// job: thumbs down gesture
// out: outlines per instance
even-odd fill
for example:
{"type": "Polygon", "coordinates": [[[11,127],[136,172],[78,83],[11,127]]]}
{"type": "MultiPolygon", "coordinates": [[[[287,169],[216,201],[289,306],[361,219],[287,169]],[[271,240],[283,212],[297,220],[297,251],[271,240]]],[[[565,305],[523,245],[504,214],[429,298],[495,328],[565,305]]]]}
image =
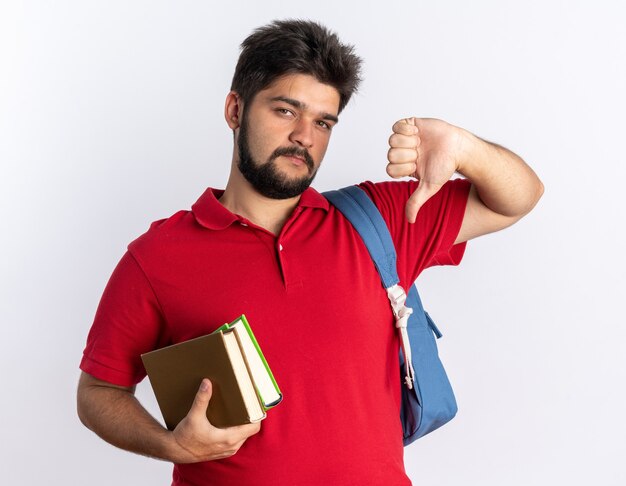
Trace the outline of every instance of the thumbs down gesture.
{"type": "Polygon", "coordinates": [[[459,163],[463,142],[463,130],[441,120],[411,117],[399,120],[392,127],[393,134],[389,137],[389,144],[387,172],[392,178],[399,178],[407,176],[413,177],[419,181],[418,187],[408,200],[406,206],[406,215],[409,222],[414,223],[418,212],[422,205],[442,187],[453,175],[459,168],[459,163]]]}

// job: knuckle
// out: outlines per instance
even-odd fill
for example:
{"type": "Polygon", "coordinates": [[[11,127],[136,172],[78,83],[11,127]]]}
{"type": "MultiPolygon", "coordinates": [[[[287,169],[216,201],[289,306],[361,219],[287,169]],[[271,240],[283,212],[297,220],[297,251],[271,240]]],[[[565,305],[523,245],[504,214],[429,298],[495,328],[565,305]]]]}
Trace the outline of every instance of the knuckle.
{"type": "Polygon", "coordinates": [[[237,452],[238,448],[236,444],[226,443],[219,443],[221,444],[217,444],[215,448],[218,455],[224,457],[226,457],[231,456],[237,452]]]}
{"type": "Polygon", "coordinates": [[[414,151],[410,149],[398,149],[397,153],[395,155],[395,161],[399,163],[404,163],[411,162],[416,159],[413,153],[414,151]]]}
{"type": "Polygon", "coordinates": [[[239,442],[235,444],[231,444],[225,451],[225,453],[227,453],[231,455],[234,455],[239,450],[240,446],[239,442]]]}
{"type": "Polygon", "coordinates": [[[405,120],[400,120],[395,123],[392,128],[393,132],[397,134],[403,134],[406,129],[407,124],[403,121],[405,120]]]}
{"type": "Polygon", "coordinates": [[[401,124],[393,128],[395,129],[393,130],[396,135],[404,135],[405,133],[405,125],[403,125],[401,124]]]}
{"type": "Polygon", "coordinates": [[[387,174],[391,177],[393,178],[397,178],[402,177],[402,174],[399,167],[389,164],[386,169],[387,174]]]}
{"type": "Polygon", "coordinates": [[[224,451],[228,451],[232,449],[235,446],[236,442],[232,438],[228,437],[229,438],[224,439],[220,445],[220,448],[224,451]]]}
{"type": "Polygon", "coordinates": [[[228,437],[223,444],[223,448],[226,450],[231,450],[235,448],[236,448],[238,442],[235,438],[231,437],[228,437]]]}
{"type": "Polygon", "coordinates": [[[200,407],[198,406],[203,406],[209,400],[205,397],[207,396],[201,392],[198,392],[195,397],[194,399],[193,406],[200,407]]]}
{"type": "Polygon", "coordinates": [[[411,144],[412,142],[406,135],[400,134],[395,134],[390,137],[390,146],[395,147],[401,148],[411,144]]]}

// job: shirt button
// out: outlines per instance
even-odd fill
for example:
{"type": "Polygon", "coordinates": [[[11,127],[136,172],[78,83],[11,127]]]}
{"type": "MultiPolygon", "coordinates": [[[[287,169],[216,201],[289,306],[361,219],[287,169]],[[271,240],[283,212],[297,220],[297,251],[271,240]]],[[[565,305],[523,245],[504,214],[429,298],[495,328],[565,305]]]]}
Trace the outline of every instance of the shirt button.
{"type": "Polygon", "coordinates": [[[279,244],[279,251],[283,251],[283,247],[282,244],[279,244]]]}
{"type": "Polygon", "coordinates": [[[247,227],[248,225],[246,223],[242,222],[240,222],[241,226],[243,226],[247,227]]]}

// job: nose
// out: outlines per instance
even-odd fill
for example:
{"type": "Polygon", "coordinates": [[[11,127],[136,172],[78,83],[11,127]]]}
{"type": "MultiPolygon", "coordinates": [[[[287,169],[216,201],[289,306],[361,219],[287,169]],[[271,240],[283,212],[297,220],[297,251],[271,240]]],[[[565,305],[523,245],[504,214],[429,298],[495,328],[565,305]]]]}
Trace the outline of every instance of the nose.
{"type": "Polygon", "coordinates": [[[313,144],[313,127],[310,121],[303,117],[303,118],[298,119],[291,133],[289,138],[292,143],[296,144],[305,148],[310,148],[313,144]]]}

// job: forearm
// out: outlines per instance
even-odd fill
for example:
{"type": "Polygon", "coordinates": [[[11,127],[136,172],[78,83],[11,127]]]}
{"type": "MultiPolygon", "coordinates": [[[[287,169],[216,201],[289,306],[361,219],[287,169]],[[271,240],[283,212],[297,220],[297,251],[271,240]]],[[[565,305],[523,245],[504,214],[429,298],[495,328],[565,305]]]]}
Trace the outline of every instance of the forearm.
{"type": "Polygon", "coordinates": [[[493,143],[487,142],[460,128],[461,132],[461,156],[458,162],[458,172],[470,180],[475,187],[482,202],[491,210],[501,215],[509,217],[521,217],[529,212],[536,204],[543,193],[543,185],[533,170],[518,156],[505,148],[493,143]]]}
{"type": "Polygon", "coordinates": [[[79,388],[77,408],[79,416],[84,425],[90,429],[107,442],[122,449],[155,458],[175,462],[185,462],[184,451],[179,448],[171,432],[166,429],[153,418],[137,400],[131,390],[94,384],[92,379],[92,384],[80,383],[79,388]]]}

